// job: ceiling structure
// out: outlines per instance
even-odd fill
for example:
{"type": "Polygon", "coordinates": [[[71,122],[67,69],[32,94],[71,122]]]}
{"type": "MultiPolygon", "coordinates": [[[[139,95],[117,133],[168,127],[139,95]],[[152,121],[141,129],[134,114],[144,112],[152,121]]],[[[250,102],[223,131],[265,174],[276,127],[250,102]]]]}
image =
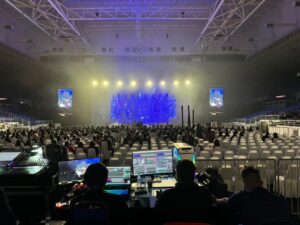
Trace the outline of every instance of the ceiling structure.
{"type": "Polygon", "coordinates": [[[214,55],[223,54],[227,55],[240,54],[249,57],[257,54],[291,33],[299,30],[300,9],[294,0],[114,0],[6,0],[2,0],[0,4],[0,41],[4,44],[34,58],[46,55],[68,54],[73,55],[119,55],[123,56],[132,55],[203,55],[210,54],[214,55]]]}

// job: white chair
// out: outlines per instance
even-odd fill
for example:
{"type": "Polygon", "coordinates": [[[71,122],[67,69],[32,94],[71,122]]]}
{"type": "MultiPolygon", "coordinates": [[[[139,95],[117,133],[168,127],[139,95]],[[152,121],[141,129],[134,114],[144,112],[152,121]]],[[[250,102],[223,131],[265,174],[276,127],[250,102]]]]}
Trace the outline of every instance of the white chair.
{"type": "Polygon", "coordinates": [[[210,152],[203,150],[204,151],[200,152],[200,157],[204,157],[205,159],[209,159],[210,157],[210,152]]]}
{"type": "Polygon", "coordinates": [[[132,166],[132,157],[126,157],[124,161],[124,165],[127,166],[132,166]]]}
{"type": "Polygon", "coordinates": [[[136,147],[131,147],[130,150],[131,152],[136,151],[138,151],[138,148],[136,147]]]}
{"type": "Polygon", "coordinates": [[[215,168],[219,168],[221,166],[221,162],[219,158],[215,157],[211,157],[210,160],[211,158],[210,164],[211,162],[211,166],[215,168]]]}
{"type": "Polygon", "coordinates": [[[221,170],[220,168],[220,173],[224,181],[227,185],[229,191],[233,191],[233,178],[234,170],[232,166],[230,165],[222,165],[221,170]]]}
{"type": "Polygon", "coordinates": [[[201,148],[197,146],[195,147],[194,148],[195,151],[196,157],[200,156],[201,148]]]}
{"type": "Polygon", "coordinates": [[[257,159],[258,157],[259,156],[257,151],[253,150],[252,149],[249,153],[249,158],[252,159],[257,159]]]}
{"type": "Polygon", "coordinates": [[[238,155],[242,155],[246,156],[248,154],[247,149],[246,147],[241,147],[238,152],[238,155]]]}
{"type": "Polygon", "coordinates": [[[220,151],[214,151],[213,153],[213,157],[220,159],[222,159],[222,152],[220,151]]]}
{"type": "Polygon", "coordinates": [[[275,153],[273,152],[279,149],[279,147],[275,145],[274,145],[270,146],[270,148],[271,154],[275,153]]]}
{"type": "Polygon", "coordinates": [[[122,152],[126,152],[127,150],[128,149],[124,146],[122,146],[122,148],[121,146],[119,150],[122,152]]]}
{"type": "Polygon", "coordinates": [[[295,155],[295,151],[291,149],[289,150],[287,150],[284,155],[287,156],[289,156],[293,158],[295,155]]]}
{"type": "Polygon", "coordinates": [[[77,148],[76,150],[75,157],[76,155],[76,159],[82,159],[86,158],[86,154],[82,148],[77,148]]]}
{"type": "Polygon", "coordinates": [[[68,152],[68,160],[74,160],[76,158],[74,153],[72,152],[68,152]]]}
{"type": "Polygon", "coordinates": [[[114,155],[114,157],[121,159],[122,159],[124,155],[120,152],[115,152],[114,155]]]}
{"type": "Polygon", "coordinates": [[[279,159],[284,155],[282,151],[281,150],[277,150],[273,152],[273,155],[278,159],[279,159]]]}
{"type": "Polygon", "coordinates": [[[224,156],[224,158],[233,158],[234,156],[234,152],[232,151],[225,151],[224,156]]]}
{"type": "Polygon", "coordinates": [[[103,160],[109,160],[110,156],[110,152],[108,148],[108,143],[106,141],[102,141],[101,144],[100,148],[101,156],[103,160]]]}
{"type": "Polygon", "coordinates": [[[88,148],[87,151],[87,158],[95,158],[97,156],[95,148],[88,148]]]}
{"type": "Polygon", "coordinates": [[[265,159],[270,156],[271,156],[271,152],[267,150],[263,151],[262,151],[260,155],[261,158],[265,159]]]}
{"type": "Polygon", "coordinates": [[[281,147],[281,149],[284,153],[285,152],[290,149],[289,148],[289,147],[285,145],[281,147]]]}
{"type": "Polygon", "coordinates": [[[109,160],[109,166],[120,166],[121,164],[121,162],[119,158],[113,157],[109,160]]]}

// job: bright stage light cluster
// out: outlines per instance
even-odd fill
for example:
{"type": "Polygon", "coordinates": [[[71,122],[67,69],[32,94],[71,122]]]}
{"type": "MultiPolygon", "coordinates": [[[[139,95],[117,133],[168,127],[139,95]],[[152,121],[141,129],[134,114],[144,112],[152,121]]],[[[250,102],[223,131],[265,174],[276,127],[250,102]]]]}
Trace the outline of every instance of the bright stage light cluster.
{"type": "MultiPolygon", "coordinates": [[[[159,81],[157,85],[161,87],[171,86],[175,87],[179,87],[181,83],[181,82],[177,81],[179,80],[174,80],[173,82],[169,82],[169,85],[166,81],[162,80],[160,81],[159,81]]],[[[132,80],[129,82],[129,86],[132,88],[136,88],[138,87],[138,83],[136,80],[132,80]]],[[[150,88],[156,85],[153,81],[149,80],[147,80],[145,84],[146,87],[150,88]]],[[[120,88],[124,86],[124,85],[123,81],[119,80],[117,82],[116,80],[115,86],[120,88]]],[[[108,80],[104,80],[103,82],[102,80],[102,86],[106,87],[110,86],[110,82],[108,80]]],[[[96,80],[94,80],[91,82],[92,86],[97,87],[99,84],[100,83],[96,80]]],[[[183,84],[187,86],[191,85],[191,81],[190,80],[186,80],[181,84],[183,84]]]]}

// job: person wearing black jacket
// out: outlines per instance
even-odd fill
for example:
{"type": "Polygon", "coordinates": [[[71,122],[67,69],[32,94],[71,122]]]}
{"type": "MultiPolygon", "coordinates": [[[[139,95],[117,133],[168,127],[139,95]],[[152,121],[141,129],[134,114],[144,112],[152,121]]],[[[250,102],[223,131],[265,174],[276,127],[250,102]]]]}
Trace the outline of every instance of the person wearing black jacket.
{"type": "Polygon", "coordinates": [[[10,207],[7,199],[2,189],[0,189],[0,223],[2,225],[16,225],[16,219],[10,207]]]}
{"type": "Polygon", "coordinates": [[[87,186],[86,192],[79,196],[72,199],[70,204],[71,212],[70,216],[67,222],[67,225],[75,224],[74,218],[76,218],[76,204],[84,202],[90,202],[99,203],[104,206],[107,210],[106,216],[108,220],[110,225],[128,225],[128,207],[124,199],[117,195],[106,193],[104,191],[104,187],[107,181],[108,175],[108,170],[103,164],[97,163],[89,166],[86,171],[84,175],[84,181],[87,186]]]}
{"type": "Polygon", "coordinates": [[[211,217],[213,200],[210,191],[204,187],[200,187],[194,182],[195,174],[196,169],[192,161],[187,160],[179,161],[176,167],[176,175],[177,183],[175,187],[166,191],[160,195],[156,203],[155,208],[157,215],[159,219],[159,223],[163,224],[167,222],[203,222],[207,223],[211,222],[211,217]]]}

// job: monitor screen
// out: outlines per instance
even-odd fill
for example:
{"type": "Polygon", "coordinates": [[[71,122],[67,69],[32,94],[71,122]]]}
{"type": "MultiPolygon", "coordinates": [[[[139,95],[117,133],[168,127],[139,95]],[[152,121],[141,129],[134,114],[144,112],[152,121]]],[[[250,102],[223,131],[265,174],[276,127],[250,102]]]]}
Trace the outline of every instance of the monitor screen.
{"type": "Polygon", "coordinates": [[[58,104],[59,108],[63,108],[68,109],[72,108],[73,104],[73,90],[71,89],[59,89],[58,92],[58,104]]]}
{"type": "Polygon", "coordinates": [[[131,171],[131,167],[107,167],[108,171],[108,179],[106,185],[130,185],[131,171]]]}
{"type": "Polygon", "coordinates": [[[20,152],[0,152],[0,162],[8,162],[12,161],[22,153],[20,152]]]}
{"type": "Polygon", "coordinates": [[[172,150],[153,150],[149,151],[145,151],[133,152],[133,167],[134,175],[143,175],[160,174],[173,173],[173,165],[172,150]]]}
{"type": "Polygon", "coordinates": [[[95,163],[100,163],[101,161],[99,157],[95,158],[90,158],[78,160],[67,161],[59,162],[59,183],[63,183],[70,182],[79,181],[83,180],[83,176],[88,166],[95,163]]]}
{"type": "Polygon", "coordinates": [[[222,108],[224,105],[224,89],[222,88],[211,88],[210,91],[209,103],[211,107],[222,108]]]}

